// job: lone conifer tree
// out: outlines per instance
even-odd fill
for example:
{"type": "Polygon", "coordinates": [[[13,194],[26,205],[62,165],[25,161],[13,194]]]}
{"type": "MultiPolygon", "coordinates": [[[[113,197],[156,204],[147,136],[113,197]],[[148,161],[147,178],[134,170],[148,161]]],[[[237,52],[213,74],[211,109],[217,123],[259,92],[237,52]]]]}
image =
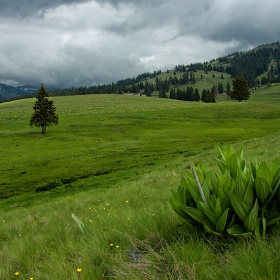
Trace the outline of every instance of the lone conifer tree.
{"type": "Polygon", "coordinates": [[[232,99],[234,99],[239,101],[240,102],[243,100],[248,100],[250,96],[249,88],[247,82],[244,78],[243,76],[236,76],[236,78],[232,80],[233,85],[233,89],[230,93],[231,100],[232,99]]]}
{"type": "Polygon", "coordinates": [[[41,86],[37,93],[36,99],[37,99],[33,107],[34,111],[35,111],[31,117],[30,121],[30,125],[32,126],[34,125],[42,128],[42,134],[46,134],[46,127],[51,125],[54,124],[58,124],[58,116],[56,113],[56,108],[55,108],[53,100],[48,100],[49,94],[49,93],[45,88],[43,84],[41,84],[41,86]]]}

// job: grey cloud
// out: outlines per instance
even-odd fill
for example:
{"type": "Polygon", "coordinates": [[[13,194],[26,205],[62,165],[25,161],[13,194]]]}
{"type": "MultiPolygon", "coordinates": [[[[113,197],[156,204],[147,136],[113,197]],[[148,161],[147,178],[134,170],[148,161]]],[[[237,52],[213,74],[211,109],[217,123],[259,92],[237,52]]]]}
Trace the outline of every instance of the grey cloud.
{"type": "Polygon", "coordinates": [[[278,41],[280,36],[280,31],[279,27],[280,21],[278,14],[280,7],[280,2],[275,0],[268,2],[263,0],[259,1],[254,1],[250,0],[244,1],[230,1],[224,2],[212,0],[205,0],[193,1],[179,0],[174,2],[166,1],[145,1],[113,0],[104,0],[100,3],[108,2],[116,6],[122,3],[130,3],[135,5],[135,10],[130,16],[121,22],[108,25],[107,30],[121,36],[126,36],[137,31],[146,29],[150,30],[160,28],[170,25],[176,25],[177,31],[171,39],[175,39],[181,36],[197,36],[207,40],[222,42],[229,42],[236,40],[238,45],[239,43],[247,47],[264,43],[278,41]],[[153,4],[154,9],[150,8],[153,4]]]}
{"type": "Polygon", "coordinates": [[[239,47],[243,46],[244,49],[253,46],[278,41],[280,36],[280,32],[279,28],[280,20],[278,13],[280,6],[280,1],[272,1],[268,4],[267,1],[249,1],[234,1],[224,9],[222,3],[220,7],[215,5],[210,9],[201,14],[197,21],[193,17],[193,21],[183,19],[180,21],[186,23],[180,26],[178,34],[179,36],[192,35],[197,35],[205,39],[220,42],[227,42],[236,41],[239,47]]]}
{"type": "Polygon", "coordinates": [[[88,0],[35,0],[37,1],[29,0],[2,0],[1,2],[0,13],[0,17],[11,17],[26,18],[26,17],[35,15],[42,18],[48,8],[49,9],[55,8],[61,5],[68,5],[82,3],[90,1],[88,0]]]}
{"type": "MultiPolygon", "coordinates": [[[[8,58],[10,65],[6,64],[4,66],[6,69],[5,74],[0,75],[1,80],[7,80],[11,78],[15,81],[23,81],[26,83],[33,85],[38,85],[42,82],[48,86],[56,86],[62,88],[73,86],[87,86],[110,83],[128,77],[135,76],[147,70],[144,65],[125,56],[119,56],[112,53],[108,54],[105,54],[93,48],[89,49],[70,45],[66,45],[65,47],[59,49],[55,58],[49,60],[40,55],[27,58],[21,58],[17,56],[13,62],[8,58]]],[[[5,61],[5,58],[0,56],[1,61],[5,61]]]]}
{"type": "Polygon", "coordinates": [[[48,85],[63,87],[74,86],[88,86],[96,84],[109,83],[124,78],[136,76],[143,72],[169,68],[178,64],[188,64],[194,62],[202,62],[237,51],[244,50],[259,45],[278,41],[280,36],[278,12],[280,8],[280,2],[276,0],[267,1],[239,0],[178,0],[174,1],[160,0],[60,0],[24,0],[2,0],[0,12],[0,59],[1,63],[0,80],[12,80],[37,85],[42,82],[48,85]]]}

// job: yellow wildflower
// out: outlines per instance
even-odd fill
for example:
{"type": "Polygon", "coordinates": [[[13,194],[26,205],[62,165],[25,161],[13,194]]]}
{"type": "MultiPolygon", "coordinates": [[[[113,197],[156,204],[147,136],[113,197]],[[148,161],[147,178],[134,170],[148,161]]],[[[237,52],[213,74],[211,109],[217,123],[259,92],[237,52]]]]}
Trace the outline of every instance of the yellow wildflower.
{"type": "Polygon", "coordinates": [[[119,247],[119,245],[114,246],[118,249],[119,247]]]}
{"type": "Polygon", "coordinates": [[[82,270],[82,268],[77,268],[77,272],[80,273],[82,270]]]}
{"type": "Polygon", "coordinates": [[[15,276],[18,276],[20,274],[17,270],[17,272],[15,272],[15,276]]]}
{"type": "Polygon", "coordinates": [[[112,243],[111,242],[110,247],[113,247],[115,245],[112,243]]]}
{"type": "Polygon", "coordinates": [[[128,203],[128,200],[126,200],[126,203],[128,203]]]}

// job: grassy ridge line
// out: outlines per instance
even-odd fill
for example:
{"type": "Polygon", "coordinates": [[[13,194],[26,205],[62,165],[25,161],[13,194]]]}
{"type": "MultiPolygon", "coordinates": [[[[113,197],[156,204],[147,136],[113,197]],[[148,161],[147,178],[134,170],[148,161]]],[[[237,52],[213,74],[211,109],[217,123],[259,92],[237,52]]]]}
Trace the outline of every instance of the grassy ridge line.
{"type": "MultiPolygon", "coordinates": [[[[225,243],[204,237],[190,238],[180,241],[176,228],[181,221],[171,208],[168,202],[171,188],[176,188],[185,167],[194,163],[207,161],[211,168],[215,168],[214,159],[219,153],[217,147],[195,156],[170,161],[168,165],[153,168],[152,172],[139,176],[134,180],[112,185],[107,189],[93,189],[71,195],[44,200],[44,196],[30,204],[3,207],[5,202],[1,202],[0,261],[0,279],[13,279],[15,272],[19,272],[23,280],[26,275],[35,279],[105,279],[148,279],[256,279],[271,279],[280,272],[275,258],[280,252],[278,238],[274,237],[264,244],[245,241],[225,243]],[[85,234],[82,234],[75,222],[71,218],[71,213],[75,213],[85,224],[85,234]],[[260,253],[264,257],[260,265],[258,260],[260,253]],[[77,274],[77,268],[82,268],[82,272],[77,274]]],[[[249,140],[236,144],[235,149],[244,144],[245,159],[279,159],[280,134],[276,134],[258,139],[249,140]]]]}
{"type": "MultiPolygon", "coordinates": [[[[73,176],[84,178],[92,177],[93,187],[107,187],[107,181],[112,183],[125,179],[133,178],[137,175],[150,170],[151,166],[165,164],[172,158],[183,156],[187,157],[213,147],[220,143],[233,142],[259,137],[279,131],[280,106],[253,101],[239,103],[230,101],[211,104],[130,96],[108,95],[89,95],[83,96],[58,97],[54,98],[60,118],[60,124],[56,127],[49,128],[45,136],[41,135],[39,130],[28,126],[33,100],[23,100],[0,104],[0,135],[2,139],[2,145],[0,150],[2,162],[1,167],[0,194],[2,198],[16,195],[33,190],[42,183],[56,179],[68,179],[73,176]]],[[[67,187],[59,190],[67,192],[75,189],[75,183],[73,189],[67,187]]],[[[275,94],[270,95],[275,99],[275,94]]]]}

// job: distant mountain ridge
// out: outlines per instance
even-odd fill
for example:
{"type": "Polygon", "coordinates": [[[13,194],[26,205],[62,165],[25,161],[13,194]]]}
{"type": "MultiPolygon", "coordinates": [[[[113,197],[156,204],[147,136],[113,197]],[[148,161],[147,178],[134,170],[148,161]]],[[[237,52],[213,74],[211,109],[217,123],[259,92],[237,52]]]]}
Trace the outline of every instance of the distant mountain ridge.
{"type": "MultiPolygon", "coordinates": [[[[20,98],[23,97],[29,97],[36,93],[38,90],[38,88],[39,87],[26,84],[18,83],[11,86],[6,84],[0,83],[0,102],[2,101],[20,98]]],[[[47,87],[47,90],[57,90],[57,88],[47,87]]]]}
{"type": "Polygon", "coordinates": [[[0,84],[0,101],[1,101],[14,98],[21,95],[24,95],[37,92],[38,88],[36,87],[25,84],[16,84],[13,86],[8,85],[1,83],[0,84]]]}

